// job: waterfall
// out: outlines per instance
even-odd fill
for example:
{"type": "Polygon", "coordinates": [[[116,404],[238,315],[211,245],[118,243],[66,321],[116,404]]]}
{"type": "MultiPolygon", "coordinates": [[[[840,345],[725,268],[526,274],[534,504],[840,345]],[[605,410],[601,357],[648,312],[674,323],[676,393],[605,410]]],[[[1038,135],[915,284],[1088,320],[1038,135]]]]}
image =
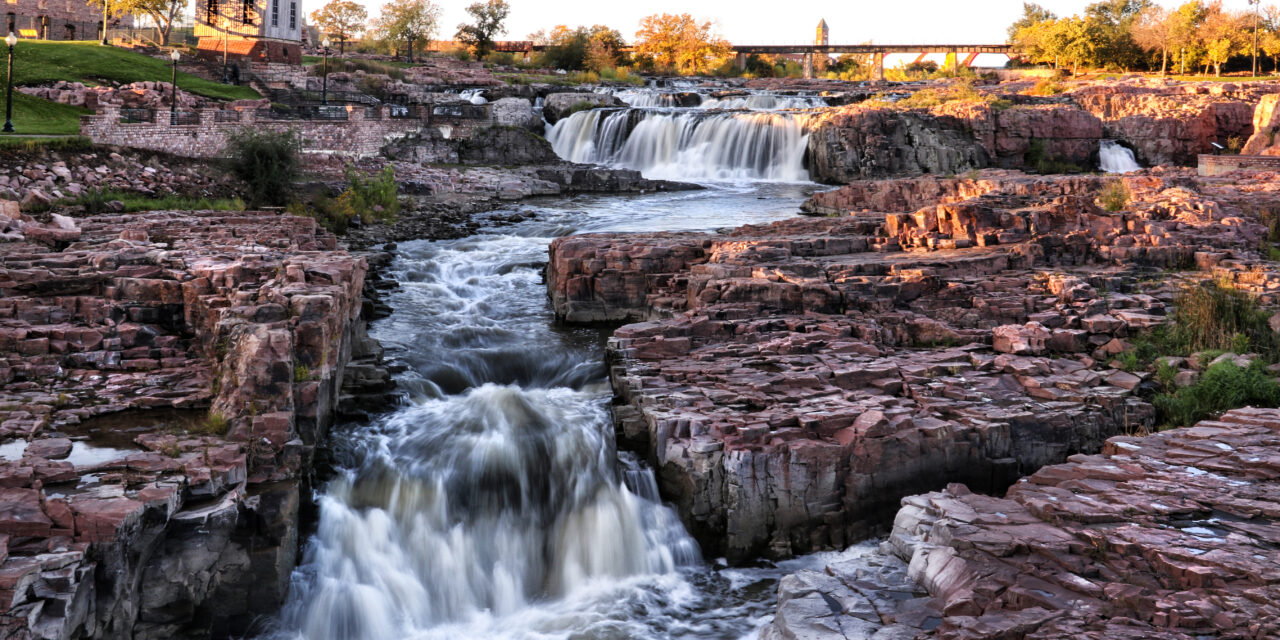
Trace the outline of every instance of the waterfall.
{"type": "Polygon", "coordinates": [[[768,113],[684,111],[608,110],[595,109],[576,113],[559,121],[548,131],[547,138],[560,156],[574,162],[604,164],[639,170],[648,178],[688,181],[727,181],[758,180],[788,182],[808,181],[808,175],[803,163],[807,142],[802,115],[768,113]]]}
{"type": "Polygon", "coordinates": [[[744,96],[736,96],[720,98],[710,98],[703,101],[700,108],[705,109],[740,110],[777,110],[814,108],[827,106],[826,101],[820,97],[814,96],[791,96],[767,94],[752,94],[744,96]]]}
{"type": "MultiPolygon", "coordinates": [[[[400,262],[396,275],[406,289],[396,304],[414,311],[403,325],[386,328],[415,350],[405,354],[413,368],[402,383],[415,394],[411,402],[352,436],[353,457],[320,497],[319,527],[307,547],[273,637],[312,640],[383,640],[390,638],[526,637],[528,617],[546,618],[536,624],[556,624],[553,603],[570,608],[630,580],[681,580],[676,572],[700,564],[700,553],[673,511],[660,504],[651,472],[616,452],[599,356],[568,347],[550,327],[537,259],[545,254],[545,239],[489,237],[419,247],[417,258],[400,262]],[[501,635],[494,632],[515,619],[526,619],[501,635]]],[[[572,624],[592,624],[577,613],[572,624]]]]}
{"type": "Polygon", "coordinates": [[[484,88],[474,88],[472,89],[466,89],[460,92],[461,97],[472,104],[479,105],[487,104],[487,99],[483,97],[484,88]]]}
{"type": "Polygon", "coordinates": [[[1102,140],[1099,154],[1100,168],[1107,173],[1127,173],[1143,169],[1137,162],[1132,151],[1113,140],[1102,140]]]}

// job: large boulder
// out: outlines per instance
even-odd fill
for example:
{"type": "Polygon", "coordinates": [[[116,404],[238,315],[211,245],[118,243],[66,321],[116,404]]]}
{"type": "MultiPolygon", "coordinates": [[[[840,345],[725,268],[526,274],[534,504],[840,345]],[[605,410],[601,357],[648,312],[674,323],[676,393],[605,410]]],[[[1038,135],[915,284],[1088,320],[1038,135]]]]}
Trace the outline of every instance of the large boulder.
{"type": "Polygon", "coordinates": [[[499,99],[491,103],[491,112],[493,120],[496,125],[507,126],[535,130],[539,129],[541,124],[534,111],[532,104],[528,99],[517,97],[499,99]]]}
{"type": "Polygon", "coordinates": [[[1276,133],[1280,126],[1280,109],[1276,109],[1280,102],[1280,94],[1271,94],[1263,97],[1254,112],[1253,127],[1253,134],[1240,152],[1245,155],[1276,155],[1276,133]]]}
{"type": "Polygon", "coordinates": [[[627,105],[612,94],[582,93],[555,93],[547,96],[544,101],[543,112],[544,117],[548,123],[553,124],[560,119],[566,117],[576,111],[586,108],[613,107],[623,107],[627,105]]]}

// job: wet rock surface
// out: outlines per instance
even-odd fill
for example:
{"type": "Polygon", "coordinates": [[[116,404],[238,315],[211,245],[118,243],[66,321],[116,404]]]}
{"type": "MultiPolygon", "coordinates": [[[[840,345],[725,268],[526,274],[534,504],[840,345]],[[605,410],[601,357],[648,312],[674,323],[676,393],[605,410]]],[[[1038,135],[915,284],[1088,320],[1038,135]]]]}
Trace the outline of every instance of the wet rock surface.
{"type": "Polygon", "coordinates": [[[344,251],[313,220],[268,213],[154,212],[75,219],[76,238],[64,238],[55,250],[30,235],[0,245],[0,439],[0,532],[5,548],[0,566],[0,627],[6,637],[168,638],[191,633],[243,634],[255,615],[272,613],[281,602],[297,552],[300,485],[308,480],[315,447],[323,443],[352,360],[375,357],[360,321],[365,261],[344,251]]]}
{"type": "MultiPolygon", "coordinates": [[[[927,205],[910,214],[862,212],[824,219],[797,219],[714,234],[678,233],[573,236],[553,243],[546,282],[556,315],[571,322],[638,322],[618,329],[608,344],[620,442],[647,453],[690,531],[710,550],[740,560],[757,555],[780,556],[848,544],[883,527],[903,496],[961,481],[978,491],[999,493],[1018,478],[1079,452],[1097,452],[1109,437],[1151,427],[1153,408],[1135,395],[1144,378],[1118,369],[1112,361],[1133,334],[1166,321],[1171,293],[1147,294],[1138,283],[1187,265],[1218,273],[1256,274],[1262,227],[1248,212],[1278,196],[1270,174],[1204,180],[1184,171],[1154,171],[1123,178],[1133,198],[1122,212],[1106,212],[1093,201],[1102,181],[1092,177],[1037,178],[1003,172],[990,177],[1001,184],[976,198],[927,205]]],[[[892,194],[883,183],[849,187],[892,194]]]]}
{"type": "Polygon", "coordinates": [[[1109,439],[1098,454],[1072,456],[1068,463],[1045,467],[1011,487],[1003,499],[979,494],[962,485],[904,499],[881,555],[868,562],[794,575],[782,582],[779,613],[762,637],[830,639],[870,636],[963,639],[990,638],[1150,638],[1166,640],[1212,637],[1267,638],[1280,634],[1274,573],[1280,561],[1276,556],[1276,445],[1280,432],[1280,409],[1241,409],[1199,424],[1142,437],[1120,436],[1109,439]],[[887,587],[904,597],[870,610],[853,597],[887,587]],[[821,626],[805,614],[819,610],[821,626]],[[849,627],[867,630],[865,635],[848,635],[849,627]],[[841,604],[823,610],[819,601],[841,604]]]}

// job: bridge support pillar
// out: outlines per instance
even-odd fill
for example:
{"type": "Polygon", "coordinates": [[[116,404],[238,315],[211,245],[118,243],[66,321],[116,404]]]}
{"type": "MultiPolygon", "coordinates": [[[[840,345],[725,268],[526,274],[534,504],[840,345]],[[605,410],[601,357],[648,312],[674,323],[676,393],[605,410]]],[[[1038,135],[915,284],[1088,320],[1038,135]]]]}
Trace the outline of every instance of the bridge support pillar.
{"type": "Polygon", "coordinates": [[[803,75],[804,79],[813,79],[814,75],[814,54],[811,52],[805,52],[803,58],[803,75]]]}
{"type": "Polygon", "coordinates": [[[877,52],[873,54],[873,68],[872,79],[875,84],[883,84],[885,80],[884,68],[885,52],[877,52]]]}
{"type": "Polygon", "coordinates": [[[735,68],[740,72],[746,71],[747,66],[747,54],[743,53],[737,53],[735,57],[735,68]]]}

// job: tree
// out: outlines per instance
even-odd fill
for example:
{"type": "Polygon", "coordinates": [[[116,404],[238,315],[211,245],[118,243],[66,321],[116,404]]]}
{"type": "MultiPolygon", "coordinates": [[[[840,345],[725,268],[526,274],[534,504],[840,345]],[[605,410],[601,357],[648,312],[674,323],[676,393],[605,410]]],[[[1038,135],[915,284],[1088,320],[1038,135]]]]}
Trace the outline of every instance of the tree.
{"type": "Polygon", "coordinates": [[[1026,28],[1043,23],[1055,21],[1057,17],[1054,13],[1035,3],[1024,2],[1023,7],[1024,13],[1023,17],[1013,23],[1008,29],[1009,38],[1011,44],[1016,39],[1019,31],[1026,28]]]}
{"type": "Polygon", "coordinates": [[[1133,25],[1133,36],[1136,43],[1145,50],[1153,52],[1158,51],[1161,56],[1161,76],[1167,75],[1169,55],[1178,42],[1178,19],[1175,12],[1154,5],[1144,10],[1133,25]]]}
{"type": "Polygon", "coordinates": [[[1198,0],[1189,0],[1174,10],[1172,15],[1174,34],[1174,42],[1178,49],[1181,73],[1185,74],[1189,55],[1192,62],[1198,59],[1202,50],[1199,33],[1200,27],[1206,15],[1206,7],[1198,0]]]}
{"type": "Polygon", "coordinates": [[[618,66],[623,60],[621,49],[627,45],[619,32],[604,25],[594,25],[589,28],[581,26],[574,28],[563,25],[557,25],[549,33],[541,30],[526,37],[535,43],[546,47],[540,55],[540,64],[557,69],[574,70],[588,69],[598,71],[604,68],[618,66]]]}
{"type": "Polygon", "coordinates": [[[701,73],[712,67],[715,60],[727,56],[731,51],[731,44],[714,33],[710,22],[697,23],[690,14],[656,14],[644,18],[636,35],[635,49],[637,54],[651,58],[659,68],[674,69],[684,74],[694,74],[701,73]]]}
{"type": "Polygon", "coordinates": [[[320,9],[311,13],[312,22],[318,26],[322,32],[338,38],[340,46],[340,53],[345,53],[345,42],[357,34],[364,26],[368,18],[368,13],[364,6],[352,0],[331,0],[320,9]]]}
{"type": "MultiPolygon", "coordinates": [[[[186,0],[114,0],[108,3],[109,16],[117,18],[129,15],[144,15],[152,19],[158,28],[160,40],[159,44],[163,46],[168,44],[171,31],[175,22],[180,19],[180,15],[186,7],[186,0]]],[[[88,0],[87,5],[98,7],[102,5],[100,1],[88,0]]]]}
{"type": "Polygon", "coordinates": [[[1089,5],[1086,9],[1085,20],[1089,22],[1088,29],[1089,37],[1094,38],[1092,63],[1104,67],[1113,67],[1125,70],[1144,64],[1143,48],[1136,44],[1133,34],[1133,26],[1144,11],[1152,6],[1150,0],[1103,0],[1089,5]]]}
{"type": "Polygon", "coordinates": [[[382,7],[382,12],[377,25],[377,32],[385,39],[406,44],[408,59],[412,62],[415,43],[428,43],[436,35],[441,8],[429,0],[392,0],[382,7]]]}
{"type": "Polygon", "coordinates": [[[1203,45],[1207,61],[1214,67],[1215,75],[1221,77],[1221,66],[1233,56],[1248,52],[1249,42],[1245,37],[1248,30],[1247,19],[1240,14],[1222,9],[1222,0],[1216,0],[1208,6],[1205,18],[1199,29],[1200,40],[1203,45]]]}
{"type": "Polygon", "coordinates": [[[1273,60],[1273,72],[1280,72],[1280,9],[1274,6],[1268,6],[1259,41],[1260,52],[1273,60]]]}
{"type": "Polygon", "coordinates": [[[505,0],[485,0],[487,1],[473,3],[465,9],[473,17],[474,22],[470,24],[460,24],[455,38],[473,49],[474,54],[478,59],[482,59],[492,51],[494,46],[494,37],[505,32],[504,23],[510,11],[510,7],[505,0]]]}

